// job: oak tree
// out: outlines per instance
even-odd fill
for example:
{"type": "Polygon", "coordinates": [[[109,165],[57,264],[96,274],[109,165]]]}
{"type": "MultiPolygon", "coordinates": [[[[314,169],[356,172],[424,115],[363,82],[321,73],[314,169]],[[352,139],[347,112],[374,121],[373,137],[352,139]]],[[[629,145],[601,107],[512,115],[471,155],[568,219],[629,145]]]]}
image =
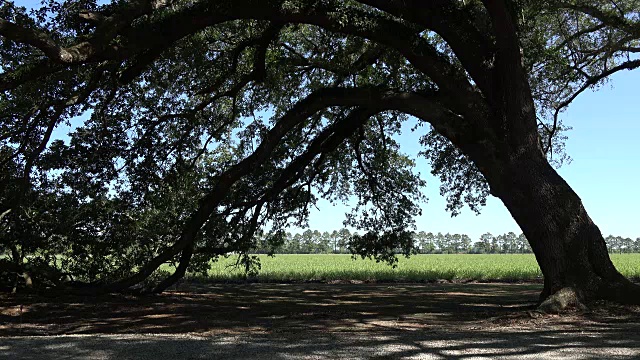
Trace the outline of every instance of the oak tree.
{"type": "Polygon", "coordinates": [[[0,7],[1,73],[0,124],[2,241],[17,272],[39,263],[51,285],[61,272],[77,278],[70,283],[96,291],[122,291],[142,285],[159,292],[184,275],[187,269],[203,270],[210,258],[238,251],[248,265],[253,236],[269,223],[268,237],[277,244],[291,218],[303,224],[316,195],[337,201],[356,196],[356,206],[347,223],[368,232],[359,238],[361,252],[389,259],[394,248],[406,247],[413,216],[419,212],[421,180],[392,137],[409,115],[433,128],[422,142],[453,213],[466,203],[476,210],[489,194],[500,198],[527,237],[544,275],[543,307],[554,309],[595,298],[638,303],[640,289],[622,276],[610,261],[602,234],[588,215],[580,199],[548,161],[561,144],[559,112],[586,86],[596,85],[616,67],[632,68],[634,59],[621,63],[621,55],[637,52],[637,15],[632,1],[614,9],[609,2],[579,2],[416,0],[120,0],[102,6],[91,0],[57,0],[30,14],[8,1],[0,7]],[[54,132],[69,123],[73,128],[68,141],[55,139],[54,132]],[[556,17],[576,17],[577,26],[546,21],[556,17]],[[175,262],[175,272],[164,275],[158,270],[165,262],[175,262]],[[586,48],[597,54],[579,57],[586,48]],[[567,53],[578,58],[566,62],[567,53]]]}

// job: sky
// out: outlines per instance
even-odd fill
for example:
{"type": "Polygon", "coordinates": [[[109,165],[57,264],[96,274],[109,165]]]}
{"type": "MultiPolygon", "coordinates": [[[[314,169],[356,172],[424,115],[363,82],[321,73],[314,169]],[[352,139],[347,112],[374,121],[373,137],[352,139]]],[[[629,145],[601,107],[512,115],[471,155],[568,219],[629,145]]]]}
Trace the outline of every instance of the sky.
{"type": "MultiPolygon", "coordinates": [[[[580,95],[561,116],[563,123],[573,128],[567,135],[566,151],[572,157],[573,161],[557,170],[581,198],[588,213],[604,234],[635,238],[640,237],[640,223],[638,207],[640,203],[640,102],[640,70],[617,73],[611,77],[611,81],[596,91],[588,91],[580,95]]],[[[430,166],[424,158],[416,157],[416,169],[427,182],[424,192],[430,201],[422,204],[422,215],[416,221],[418,231],[468,234],[475,242],[485,231],[497,235],[512,231],[519,234],[520,229],[499,199],[491,196],[479,216],[466,207],[456,218],[445,211],[446,201],[439,193],[439,180],[430,175],[430,166]]],[[[343,227],[344,213],[349,212],[349,207],[345,205],[333,205],[326,201],[320,201],[317,208],[311,211],[309,225],[311,229],[322,231],[332,231],[343,227]]],[[[408,125],[400,138],[402,151],[414,156],[422,149],[418,142],[419,135],[410,132],[408,125]]],[[[39,5],[40,0],[16,0],[17,5],[32,7],[39,5]]]]}

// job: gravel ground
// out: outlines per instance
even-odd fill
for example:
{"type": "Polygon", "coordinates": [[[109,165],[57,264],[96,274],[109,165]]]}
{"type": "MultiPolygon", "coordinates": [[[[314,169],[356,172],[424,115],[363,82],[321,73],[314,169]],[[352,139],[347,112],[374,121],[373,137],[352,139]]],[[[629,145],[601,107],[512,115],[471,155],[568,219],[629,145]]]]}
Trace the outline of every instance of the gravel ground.
{"type": "Polygon", "coordinates": [[[24,297],[0,296],[0,359],[23,360],[100,359],[396,359],[640,359],[640,306],[624,306],[600,303],[587,313],[579,312],[560,315],[543,315],[532,311],[540,284],[254,284],[249,285],[217,285],[170,292],[150,297],[107,296],[95,298],[66,296],[53,298],[28,296],[24,297]]]}
{"type": "Polygon", "coordinates": [[[625,333],[594,331],[577,331],[565,332],[549,331],[493,332],[452,332],[392,331],[381,333],[339,333],[321,334],[310,332],[300,332],[294,336],[290,334],[193,336],[187,335],[79,335],[48,337],[15,337],[3,338],[0,347],[0,359],[40,360],[59,359],[230,359],[636,359],[640,358],[640,332],[630,331],[625,333]]]}
{"type": "Polygon", "coordinates": [[[206,337],[183,335],[79,335],[48,337],[19,337],[3,338],[0,347],[0,359],[42,360],[59,359],[232,359],[606,359],[640,359],[640,336],[637,331],[620,334],[620,338],[614,339],[599,332],[556,332],[550,333],[525,331],[521,332],[493,332],[473,333],[465,332],[443,333],[427,333],[419,331],[390,331],[386,334],[328,334],[300,333],[295,336],[279,334],[258,336],[254,335],[223,335],[206,337]]]}

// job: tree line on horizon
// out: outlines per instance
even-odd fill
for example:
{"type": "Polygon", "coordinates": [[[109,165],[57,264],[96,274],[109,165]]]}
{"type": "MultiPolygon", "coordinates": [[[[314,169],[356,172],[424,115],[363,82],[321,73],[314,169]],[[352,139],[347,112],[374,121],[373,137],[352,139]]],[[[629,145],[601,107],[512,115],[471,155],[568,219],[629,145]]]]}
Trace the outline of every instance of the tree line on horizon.
{"type": "MultiPolygon", "coordinates": [[[[420,231],[412,233],[412,245],[416,254],[531,254],[532,250],[524,234],[517,234],[510,232],[495,236],[489,232],[484,233],[475,242],[466,234],[438,233],[420,231]]],[[[255,253],[262,254],[270,253],[279,254],[350,254],[351,238],[359,233],[343,228],[338,230],[319,232],[321,231],[308,229],[298,233],[286,232],[280,242],[274,244],[263,236],[256,237],[255,253]]],[[[605,239],[609,253],[640,253],[640,237],[633,239],[619,236],[609,235],[605,239]]]]}

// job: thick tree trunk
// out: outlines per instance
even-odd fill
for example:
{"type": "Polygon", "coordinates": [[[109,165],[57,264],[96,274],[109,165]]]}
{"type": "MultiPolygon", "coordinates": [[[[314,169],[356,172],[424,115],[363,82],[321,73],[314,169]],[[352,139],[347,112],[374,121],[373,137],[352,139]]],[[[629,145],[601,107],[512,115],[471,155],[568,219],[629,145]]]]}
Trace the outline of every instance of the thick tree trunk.
{"type": "Polygon", "coordinates": [[[500,168],[494,168],[487,177],[493,194],[500,198],[520,226],[531,245],[544,276],[544,289],[540,298],[541,306],[546,310],[556,311],[572,305],[581,306],[586,301],[598,299],[606,299],[624,303],[640,304],[640,287],[632,283],[616,270],[609,257],[604,239],[599,229],[588,215],[579,197],[556,171],[550,165],[537,146],[532,146],[527,150],[519,150],[501,158],[509,158],[500,164],[500,168]]]}
{"type": "Polygon", "coordinates": [[[640,303],[640,287],[630,282],[617,271],[609,258],[603,236],[598,228],[589,217],[579,197],[550,165],[540,147],[536,111],[526,72],[522,64],[522,57],[516,15],[503,1],[483,1],[490,15],[495,34],[496,49],[491,81],[483,93],[486,103],[486,110],[477,109],[478,119],[472,119],[476,127],[471,131],[459,130],[472,138],[456,138],[457,133],[444,134],[473,160],[483,173],[491,188],[491,193],[501,199],[529,241],[544,276],[544,289],[540,297],[541,309],[557,311],[572,305],[582,306],[584,302],[597,299],[607,299],[625,303],[640,303]]]}

